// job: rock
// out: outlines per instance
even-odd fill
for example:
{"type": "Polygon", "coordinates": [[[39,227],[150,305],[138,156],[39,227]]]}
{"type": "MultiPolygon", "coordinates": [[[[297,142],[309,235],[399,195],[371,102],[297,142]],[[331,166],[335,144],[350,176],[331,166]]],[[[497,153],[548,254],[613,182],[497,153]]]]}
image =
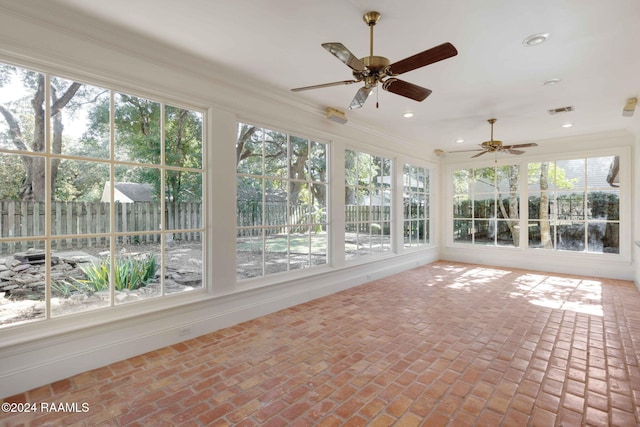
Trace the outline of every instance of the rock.
{"type": "Polygon", "coordinates": [[[18,287],[19,288],[12,289],[10,293],[11,296],[14,297],[22,297],[26,296],[29,292],[25,289],[18,287]]]}
{"type": "MultiPolygon", "coordinates": [[[[3,313],[8,312],[9,318],[34,318],[41,317],[45,309],[45,264],[32,264],[21,262],[13,257],[7,256],[0,259],[0,303],[3,307],[3,313]]],[[[167,249],[166,258],[170,264],[156,271],[156,280],[135,291],[124,290],[114,292],[114,302],[123,303],[142,300],[159,296],[162,292],[160,281],[161,276],[165,275],[164,290],[167,294],[178,293],[202,287],[202,263],[197,257],[189,258],[187,254],[193,249],[178,248],[167,249]]],[[[65,296],[56,294],[51,304],[52,314],[56,316],[99,308],[109,304],[111,294],[110,290],[95,292],[81,286],[65,296]]],[[[78,251],[55,252],[58,263],[51,263],[51,280],[73,284],[75,279],[82,280],[86,278],[81,265],[88,262],[103,262],[109,255],[110,251],[103,251],[100,258],[91,256],[84,252],[78,251]]],[[[127,257],[144,258],[149,256],[149,252],[126,252],[127,257]]],[[[38,255],[35,250],[29,254],[38,255]]]]}
{"type": "Polygon", "coordinates": [[[192,275],[187,275],[174,278],[175,282],[181,285],[185,286],[196,285],[200,285],[202,281],[202,277],[203,276],[194,274],[192,275]]]}
{"type": "Polygon", "coordinates": [[[188,263],[201,267],[202,265],[202,261],[198,259],[192,258],[191,257],[188,261],[188,263]]]}

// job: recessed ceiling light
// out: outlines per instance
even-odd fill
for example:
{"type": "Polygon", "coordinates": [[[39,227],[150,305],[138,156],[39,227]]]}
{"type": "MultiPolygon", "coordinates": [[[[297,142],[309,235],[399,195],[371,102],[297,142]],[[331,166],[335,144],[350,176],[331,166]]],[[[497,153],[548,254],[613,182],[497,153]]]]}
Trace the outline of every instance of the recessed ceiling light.
{"type": "Polygon", "coordinates": [[[403,115],[403,117],[408,118],[410,118],[414,116],[414,113],[412,112],[405,112],[403,115]]]}
{"type": "Polygon", "coordinates": [[[557,84],[561,82],[561,79],[557,78],[552,78],[554,79],[550,79],[544,82],[543,85],[548,86],[552,86],[557,84]]]}
{"type": "Polygon", "coordinates": [[[455,141],[457,143],[463,143],[464,141],[464,139],[460,138],[455,141]]]}
{"type": "Polygon", "coordinates": [[[543,43],[548,39],[549,35],[549,33],[538,33],[527,37],[522,42],[524,46],[531,47],[536,46],[543,43]]]}
{"type": "Polygon", "coordinates": [[[562,127],[565,128],[569,128],[573,126],[573,124],[571,123],[566,123],[562,124],[562,127]]]}

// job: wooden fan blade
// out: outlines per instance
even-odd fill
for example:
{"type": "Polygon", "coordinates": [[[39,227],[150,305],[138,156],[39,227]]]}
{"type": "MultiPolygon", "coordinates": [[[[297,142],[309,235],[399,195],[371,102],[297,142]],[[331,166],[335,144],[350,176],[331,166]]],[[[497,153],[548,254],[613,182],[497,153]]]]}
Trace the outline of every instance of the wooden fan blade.
{"type": "Polygon", "coordinates": [[[396,62],[389,66],[389,75],[399,75],[431,64],[454,56],[458,53],[456,49],[452,44],[447,42],[404,59],[396,62]]]}
{"type": "Polygon", "coordinates": [[[517,144],[504,147],[509,149],[513,148],[521,148],[534,147],[538,145],[535,143],[527,143],[525,144],[517,144]]]}
{"type": "Polygon", "coordinates": [[[350,52],[343,44],[339,43],[323,43],[322,46],[324,48],[333,55],[353,70],[362,72],[366,70],[366,67],[363,62],[350,52]]]}
{"type": "Polygon", "coordinates": [[[433,92],[431,90],[411,83],[394,78],[390,78],[383,82],[382,87],[384,90],[421,102],[433,92]]]}
{"type": "Polygon", "coordinates": [[[506,149],[507,152],[511,154],[520,155],[525,153],[525,151],[521,150],[517,150],[509,148],[510,149],[506,149]]]}
{"type": "Polygon", "coordinates": [[[345,81],[340,81],[329,83],[315,85],[303,87],[295,88],[291,89],[291,91],[297,92],[302,91],[321,88],[335,86],[352,84],[358,82],[357,80],[343,80],[345,81]]]}
{"type": "Polygon", "coordinates": [[[461,150],[447,151],[447,153],[457,153],[472,152],[485,151],[487,150],[479,149],[471,149],[469,150],[461,150]]]}
{"type": "Polygon", "coordinates": [[[474,158],[478,157],[480,156],[488,152],[489,151],[484,150],[486,151],[483,151],[471,157],[474,158]]]}
{"type": "Polygon", "coordinates": [[[365,87],[360,88],[353,99],[349,107],[350,110],[361,108],[365,103],[370,94],[373,92],[373,87],[363,86],[365,87]]]}

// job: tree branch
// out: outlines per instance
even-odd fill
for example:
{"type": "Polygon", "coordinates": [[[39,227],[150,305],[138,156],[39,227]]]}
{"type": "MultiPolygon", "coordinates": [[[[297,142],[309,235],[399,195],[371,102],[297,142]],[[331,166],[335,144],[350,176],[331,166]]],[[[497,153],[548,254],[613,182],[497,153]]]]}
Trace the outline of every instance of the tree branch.
{"type": "Polygon", "coordinates": [[[53,116],[66,106],[80,88],[82,84],[75,82],[70,85],[70,86],[60,98],[54,100],[53,104],[52,104],[50,113],[52,117],[53,116]]]}
{"type": "Polygon", "coordinates": [[[29,151],[29,150],[24,140],[20,127],[18,123],[13,116],[11,112],[4,107],[5,106],[0,105],[0,112],[3,116],[7,122],[9,126],[9,134],[13,143],[18,150],[25,151],[29,151]]]}

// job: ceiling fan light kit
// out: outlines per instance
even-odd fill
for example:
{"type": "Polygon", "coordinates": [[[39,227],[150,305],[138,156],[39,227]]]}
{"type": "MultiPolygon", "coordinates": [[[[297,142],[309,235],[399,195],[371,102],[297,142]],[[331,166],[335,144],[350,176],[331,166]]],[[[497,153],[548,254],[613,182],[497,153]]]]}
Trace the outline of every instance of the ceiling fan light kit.
{"type": "Polygon", "coordinates": [[[399,79],[395,77],[399,75],[457,55],[457,49],[450,43],[444,43],[394,63],[385,57],[373,55],[373,28],[380,19],[381,13],[374,11],[370,11],[363,16],[363,20],[370,27],[370,45],[369,56],[358,58],[347,48],[341,43],[335,42],[325,43],[321,46],[351,69],[354,79],[309,86],[294,88],[294,92],[363,82],[364,86],[358,90],[349,107],[352,110],[362,107],[379,83],[383,90],[420,102],[427,98],[432,92],[431,90],[399,79]]]}
{"type": "Polygon", "coordinates": [[[622,115],[626,117],[630,117],[633,116],[637,103],[637,98],[629,98],[626,103],[623,109],[622,115]]]}

